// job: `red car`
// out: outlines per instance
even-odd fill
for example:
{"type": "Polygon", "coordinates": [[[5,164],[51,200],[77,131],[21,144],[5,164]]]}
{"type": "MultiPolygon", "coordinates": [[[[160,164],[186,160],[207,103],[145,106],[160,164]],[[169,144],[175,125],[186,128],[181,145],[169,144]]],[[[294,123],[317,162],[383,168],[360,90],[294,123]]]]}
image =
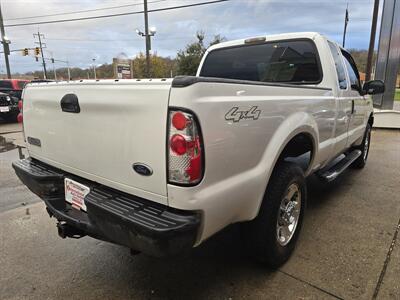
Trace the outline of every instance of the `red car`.
{"type": "Polygon", "coordinates": [[[11,121],[16,121],[19,111],[19,101],[21,100],[22,94],[23,89],[28,82],[28,80],[14,79],[2,79],[0,82],[0,118],[11,121]]]}
{"type": "Polygon", "coordinates": [[[29,80],[17,79],[1,79],[0,82],[0,92],[6,93],[13,97],[19,98],[17,99],[20,100],[22,95],[22,91],[25,85],[30,82],[29,80]]]}

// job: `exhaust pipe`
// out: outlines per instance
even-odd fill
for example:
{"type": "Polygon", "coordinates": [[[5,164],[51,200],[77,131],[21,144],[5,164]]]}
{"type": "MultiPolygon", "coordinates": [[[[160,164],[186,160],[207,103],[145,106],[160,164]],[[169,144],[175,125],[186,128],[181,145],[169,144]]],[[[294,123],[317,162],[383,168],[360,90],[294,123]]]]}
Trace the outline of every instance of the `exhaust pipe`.
{"type": "Polygon", "coordinates": [[[67,223],[63,223],[59,222],[57,224],[58,234],[60,237],[64,239],[68,237],[71,238],[75,238],[77,239],[86,236],[86,235],[83,231],[79,229],[69,225],[67,223]]]}

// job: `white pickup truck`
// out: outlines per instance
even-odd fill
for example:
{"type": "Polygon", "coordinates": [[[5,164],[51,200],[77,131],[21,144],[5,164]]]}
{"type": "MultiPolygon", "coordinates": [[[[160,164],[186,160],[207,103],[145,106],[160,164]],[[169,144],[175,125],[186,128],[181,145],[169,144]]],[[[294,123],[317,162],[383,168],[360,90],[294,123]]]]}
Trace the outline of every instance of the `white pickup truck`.
{"type": "Polygon", "coordinates": [[[258,37],[226,42],[210,47],[203,58],[196,76],[180,76],[173,79],[89,80],[66,82],[32,83],[26,86],[23,97],[23,124],[29,158],[14,162],[13,167],[23,183],[44,200],[49,215],[56,218],[59,235],[63,238],[89,236],[129,247],[135,251],[157,256],[176,254],[199,245],[211,236],[230,224],[242,222],[245,245],[255,258],[272,267],[278,267],[288,259],[293,250],[301,228],[307,197],[305,178],[314,173],[328,181],[333,180],[349,166],[362,168],[367,160],[373,116],[372,102],[368,94],[383,93],[383,81],[369,81],[362,86],[354,60],[348,52],[318,33],[292,33],[258,37]]]}

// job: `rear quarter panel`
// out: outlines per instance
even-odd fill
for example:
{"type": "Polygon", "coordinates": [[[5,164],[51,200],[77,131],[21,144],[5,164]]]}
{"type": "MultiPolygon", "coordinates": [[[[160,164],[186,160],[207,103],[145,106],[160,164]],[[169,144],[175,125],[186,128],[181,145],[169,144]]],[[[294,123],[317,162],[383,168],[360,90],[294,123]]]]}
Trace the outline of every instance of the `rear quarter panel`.
{"type": "Polygon", "coordinates": [[[257,85],[214,83],[197,83],[187,87],[172,87],[169,106],[191,109],[198,117],[203,134],[205,153],[205,173],[202,182],[198,185],[191,188],[168,185],[168,193],[169,205],[178,208],[204,211],[203,231],[201,241],[231,223],[253,219],[257,214],[270,175],[277,159],[287,142],[298,133],[307,132],[313,137],[316,149],[313,166],[329,158],[332,148],[332,139],[336,114],[336,102],[330,89],[273,87],[257,85]],[[257,119],[243,119],[237,122],[226,120],[226,115],[234,106],[243,111],[255,107],[261,112],[257,119]]]}

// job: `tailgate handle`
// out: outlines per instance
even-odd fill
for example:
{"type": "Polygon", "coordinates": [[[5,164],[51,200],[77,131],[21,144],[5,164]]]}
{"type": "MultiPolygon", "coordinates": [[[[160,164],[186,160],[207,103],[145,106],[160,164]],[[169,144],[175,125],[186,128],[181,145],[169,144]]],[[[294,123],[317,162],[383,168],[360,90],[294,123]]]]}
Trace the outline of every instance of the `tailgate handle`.
{"type": "Polygon", "coordinates": [[[78,98],[75,94],[67,94],[63,96],[60,103],[63,112],[75,113],[79,113],[80,112],[80,108],[78,98]]]}

